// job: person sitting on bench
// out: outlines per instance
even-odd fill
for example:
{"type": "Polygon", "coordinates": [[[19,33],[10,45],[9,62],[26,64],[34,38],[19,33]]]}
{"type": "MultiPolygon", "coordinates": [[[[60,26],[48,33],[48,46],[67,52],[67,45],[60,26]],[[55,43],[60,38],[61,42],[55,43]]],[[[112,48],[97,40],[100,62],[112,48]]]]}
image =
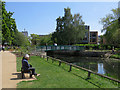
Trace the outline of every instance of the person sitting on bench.
{"type": "Polygon", "coordinates": [[[29,55],[27,54],[23,57],[22,62],[22,68],[24,72],[28,72],[32,71],[32,75],[34,75],[39,76],[40,74],[35,73],[35,68],[31,67],[33,66],[28,63],[29,57],[29,55]]]}

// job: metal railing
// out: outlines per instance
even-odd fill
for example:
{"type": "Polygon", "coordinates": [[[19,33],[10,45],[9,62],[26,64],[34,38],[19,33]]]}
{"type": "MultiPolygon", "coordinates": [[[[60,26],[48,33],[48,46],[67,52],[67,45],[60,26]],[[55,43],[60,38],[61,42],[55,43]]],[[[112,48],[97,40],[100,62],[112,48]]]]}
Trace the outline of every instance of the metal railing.
{"type": "Polygon", "coordinates": [[[46,51],[53,50],[51,51],[56,50],[74,50],[72,51],[77,50],[81,51],[85,50],[84,46],[79,46],[65,45],[60,45],[58,46],[38,46],[37,45],[36,50],[41,51],[46,51]]]}
{"type": "Polygon", "coordinates": [[[71,63],[66,62],[59,59],[54,58],[49,56],[39,56],[42,58],[46,58],[47,62],[50,58],[51,59],[53,64],[54,61],[58,61],[59,62],[59,66],[61,66],[62,63],[64,63],[70,66],[68,71],[70,71],[68,72],[72,71],[72,67],[74,67],[85,71],[88,72],[87,80],[88,79],[91,77],[91,73],[99,76],[102,77],[106,78],[115,82],[120,83],[120,80],[115,79],[108,76],[103,75],[90,70],[79,66],[75,65],[71,63]]]}

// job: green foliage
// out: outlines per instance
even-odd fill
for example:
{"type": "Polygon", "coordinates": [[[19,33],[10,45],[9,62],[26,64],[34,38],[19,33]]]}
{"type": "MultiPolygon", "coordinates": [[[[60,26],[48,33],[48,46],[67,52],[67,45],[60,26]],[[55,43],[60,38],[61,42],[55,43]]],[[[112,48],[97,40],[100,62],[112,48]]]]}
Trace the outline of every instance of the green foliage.
{"type": "Polygon", "coordinates": [[[53,42],[58,44],[61,45],[69,45],[73,44],[80,43],[83,38],[84,38],[86,30],[85,32],[85,30],[84,21],[83,23],[82,16],[79,15],[81,14],[75,14],[73,17],[70,10],[70,8],[65,9],[67,8],[64,9],[65,13],[63,17],[60,17],[56,19],[57,23],[56,31],[52,34],[52,38],[53,42]]]}
{"type": "Polygon", "coordinates": [[[39,41],[39,37],[40,39],[39,35],[35,34],[31,34],[31,39],[32,45],[37,45],[39,41]]]}
{"type": "Polygon", "coordinates": [[[51,39],[52,35],[51,34],[47,35],[40,36],[36,34],[31,34],[31,39],[32,45],[37,45],[35,46],[44,45],[53,45],[53,41],[51,39]]]}
{"type": "Polygon", "coordinates": [[[28,38],[23,35],[22,33],[17,30],[17,28],[16,24],[15,19],[12,18],[13,12],[8,11],[10,12],[8,12],[6,11],[5,6],[5,2],[2,2],[2,44],[4,45],[6,42],[8,45],[21,46],[28,46],[29,44],[28,38]]]}
{"type": "Polygon", "coordinates": [[[111,56],[109,57],[112,58],[120,59],[120,54],[115,54],[111,56]]]}
{"type": "Polygon", "coordinates": [[[111,46],[106,47],[110,50],[111,48],[111,46]]]}
{"type": "Polygon", "coordinates": [[[0,46],[2,43],[2,7],[1,9],[2,5],[1,0],[0,2],[0,46]]]}
{"type": "Polygon", "coordinates": [[[94,44],[74,44],[77,46],[85,46],[87,48],[85,49],[92,50],[112,50],[113,45],[106,45],[100,44],[102,45],[94,44]]]}
{"type": "Polygon", "coordinates": [[[13,31],[11,27],[12,27],[12,19],[13,21],[12,17],[13,13],[9,12],[8,14],[5,8],[5,2],[2,2],[2,44],[7,43],[9,45],[13,44],[12,43],[13,37],[11,36],[15,36],[14,35],[13,31]]]}
{"type": "Polygon", "coordinates": [[[16,46],[25,46],[23,47],[27,46],[26,47],[30,45],[30,43],[28,39],[29,38],[25,36],[20,32],[16,32],[16,34],[14,40],[15,38],[14,43],[16,46]]]}
{"type": "Polygon", "coordinates": [[[102,22],[103,26],[102,32],[105,31],[104,37],[105,37],[107,45],[108,44],[115,45],[116,46],[120,45],[120,38],[119,40],[120,36],[120,25],[118,19],[119,17],[118,16],[119,14],[117,13],[120,13],[120,12],[119,8],[115,9],[112,10],[113,14],[109,14],[105,17],[101,19],[101,24],[102,22]]]}
{"type": "Polygon", "coordinates": [[[28,47],[21,46],[20,48],[20,52],[24,55],[27,53],[30,53],[28,51],[28,47]]]}
{"type": "Polygon", "coordinates": [[[97,44],[74,44],[77,46],[84,46],[95,47],[100,45],[97,44]]]}
{"type": "Polygon", "coordinates": [[[2,43],[2,31],[0,29],[0,46],[2,43]]]}
{"type": "Polygon", "coordinates": [[[53,45],[53,41],[51,39],[52,35],[51,34],[49,35],[45,35],[47,36],[40,37],[39,41],[39,45],[53,45]]]}

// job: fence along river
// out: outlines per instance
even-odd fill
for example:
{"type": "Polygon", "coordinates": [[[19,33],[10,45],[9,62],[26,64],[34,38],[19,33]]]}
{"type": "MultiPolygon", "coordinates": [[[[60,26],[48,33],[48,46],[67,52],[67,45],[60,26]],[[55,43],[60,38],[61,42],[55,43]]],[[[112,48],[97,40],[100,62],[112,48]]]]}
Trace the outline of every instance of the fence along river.
{"type": "Polygon", "coordinates": [[[111,59],[102,58],[98,57],[86,57],[72,56],[61,55],[55,54],[56,55],[51,55],[52,57],[60,59],[69,63],[71,63],[78,66],[91,70],[97,73],[112,77],[113,78],[120,80],[120,72],[118,68],[119,68],[120,62],[119,60],[111,59]]]}
{"type": "MultiPolygon", "coordinates": [[[[78,66],[91,70],[99,74],[102,74],[116,79],[120,80],[120,73],[118,69],[120,64],[120,61],[112,59],[109,59],[97,57],[85,57],[73,56],[61,55],[55,54],[53,55],[49,55],[51,56],[58,59],[62,60],[66,62],[71,63],[78,66]]],[[[45,46],[37,47],[37,50],[40,51],[48,51],[63,50],[73,50],[77,51],[76,50],[80,51],[84,51],[84,47],[76,46],[72,46],[68,45],[70,46],[45,46]]]]}

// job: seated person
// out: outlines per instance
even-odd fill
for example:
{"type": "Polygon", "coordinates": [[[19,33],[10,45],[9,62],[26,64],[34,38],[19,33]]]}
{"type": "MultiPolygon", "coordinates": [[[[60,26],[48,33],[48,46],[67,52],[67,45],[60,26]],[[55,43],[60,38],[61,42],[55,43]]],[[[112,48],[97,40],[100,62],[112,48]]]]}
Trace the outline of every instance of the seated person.
{"type": "Polygon", "coordinates": [[[28,72],[32,71],[32,75],[36,75],[39,76],[40,74],[35,73],[35,68],[32,67],[32,65],[28,64],[29,56],[27,53],[23,58],[22,61],[22,68],[24,72],[28,72]]]}

